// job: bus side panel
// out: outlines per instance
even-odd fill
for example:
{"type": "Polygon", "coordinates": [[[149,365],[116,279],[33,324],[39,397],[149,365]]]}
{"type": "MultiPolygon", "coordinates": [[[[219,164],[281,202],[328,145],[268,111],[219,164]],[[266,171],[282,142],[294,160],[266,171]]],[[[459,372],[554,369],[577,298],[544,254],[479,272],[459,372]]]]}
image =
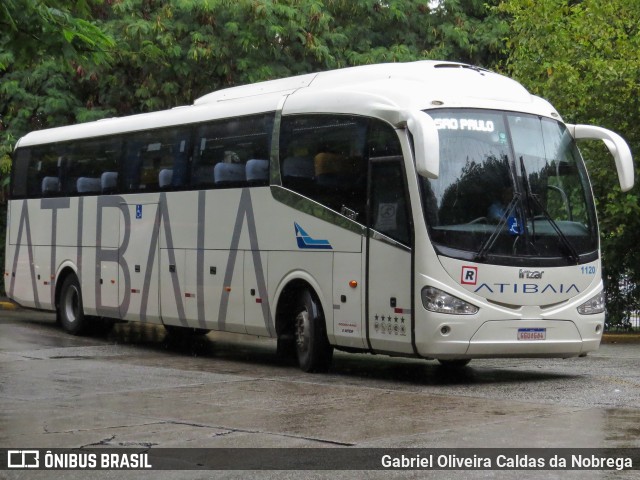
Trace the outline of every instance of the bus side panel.
{"type": "Polygon", "coordinates": [[[185,296],[185,313],[189,326],[196,328],[200,328],[216,330],[228,330],[244,332],[244,314],[242,280],[242,256],[243,252],[222,250],[202,250],[191,249],[186,251],[186,279],[184,288],[185,296]],[[226,269],[232,255],[239,256],[241,261],[234,261],[228,276],[226,269]],[[229,285],[225,285],[225,277],[230,280],[229,285]]]}
{"type": "Polygon", "coordinates": [[[335,341],[337,345],[354,348],[365,348],[364,340],[367,335],[363,326],[363,311],[365,286],[362,275],[362,252],[335,252],[333,260],[333,304],[335,341]]]}
{"type": "Polygon", "coordinates": [[[275,336],[275,331],[274,322],[271,312],[267,287],[266,280],[268,276],[268,252],[252,251],[244,251],[244,275],[245,319],[246,330],[248,334],[271,336],[275,336]]]}
{"type": "MultiPolygon", "coordinates": [[[[65,230],[57,226],[69,224],[69,199],[44,199],[35,200],[11,201],[10,206],[11,212],[9,216],[10,221],[7,256],[6,260],[8,279],[7,294],[21,305],[28,307],[50,310],[54,308],[53,299],[53,278],[58,263],[57,249],[53,246],[59,237],[58,230],[65,230]]],[[[70,230],[75,230],[73,221],[70,225],[70,230]]],[[[66,239],[64,232],[61,238],[66,239]]]]}
{"type": "Polygon", "coordinates": [[[39,308],[50,310],[55,309],[54,296],[54,284],[55,270],[52,271],[52,254],[58,250],[55,246],[43,245],[38,245],[33,248],[34,254],[34,262],[37,290],[37,294],[40,304],[39,308]]]}
{"type": "MultiPolygon", "coordinates": [[[[127,204],[130,219],[128,244],[126,249],[119,249],[120,314],[123,319],[130,320],[156,323],[160,323],[159,296],[159,259],[160,253],[158,247],[159,223],[159,203],[148,201],[144,203],[135,203],[127,204]],[[129,283],[127,292],[127,279],[129,283]]],[[[122,230],[128,227],[120,216],[121,240],[123,236],[122,230]]]]}
{"type": "Polygon", "coordinates": [[[184,289],[186,269],[185,266],[185,249],[173,249],[161,248],[160,251],[160,305],[162,321],[165,325],[187,326],[184,308],[184,289]]]}
{"type": "MultiPolygon", "coordinates": [[[[203,328],[240,333],[246,333],[244,309],[243,280],[243,269],[244,252],[240,250],[197,250],[191,249],[186,251],[186,274],[184,284],[185,315],[188,326],[195,328],[203,328]],[[203,301],[198,304],[201,297],[203,301]]],[[[163,285],[162,301],[164,302],[165,292],[163,285]]],[[[165,314],[163,308],[163,320],[166,324],[165,314]]]]}
{"type": "Polygon", "coordinates": [[[256,215],[261,251],[269,250],[268,267],[268,285],[273,314],[275,318],[276,299],[271,296],[295,279],[304,280],[315,289],[323,307],[328,337],[331,344],[362,348],[364,335],[362,323],[362,304],[364,284],[362,276],[362,234],[355,231],[359,226],[310,200],[292,194],[285,201],[293,201],[297,209],[269,198],[255,203],[256,215]],[[352,279],[359,284],[354,288],[348,285],[352,279]]]}
{"type": "Polygon", "coordinates": [[[36,205],[40,206],[38,201],[21,200],[23,201],[11,201],[9,205],[9,217],[6,259],[6,278],[5,287],[8,296],[23,306],[34,308],[42,308],[37,285],[36,275],[35,250],[31,243],[33,242],[32,225],[37,219],[36,205]]]}

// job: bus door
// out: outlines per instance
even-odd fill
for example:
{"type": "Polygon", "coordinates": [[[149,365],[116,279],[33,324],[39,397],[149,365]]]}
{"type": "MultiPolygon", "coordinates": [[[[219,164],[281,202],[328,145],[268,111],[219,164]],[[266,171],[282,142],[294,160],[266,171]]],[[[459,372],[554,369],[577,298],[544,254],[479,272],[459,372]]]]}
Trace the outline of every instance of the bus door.
{"type": "Polygon", "coordinates": [[[367,265],[368,308],[366,326],[369,345],[373,350],[393,352],[412,353],[411,330],[412,303],[411,292],[411,236],[409,204],[401,156],[370,158],[369,205],[370,228],[368,232],[367,265]]]}
{"type": "Polygon", "coordinates": [[[126,204],[129,214],[130,221],[129,232],[129,241],[125,251],[120,250],[120,290],[121,308],[127,309],[120,312],[122,318],[129,320],[159,322],[159,243],[158,235],[160,234],[158,222],[158,203],[126,204]],[[122,278],[125,273],[124,268],[128,269],[129,281],[129,292],[125,292],[126,282],[122,278]],[[128,309],[126,303],[121,300],[129,296],[128,309]]]}

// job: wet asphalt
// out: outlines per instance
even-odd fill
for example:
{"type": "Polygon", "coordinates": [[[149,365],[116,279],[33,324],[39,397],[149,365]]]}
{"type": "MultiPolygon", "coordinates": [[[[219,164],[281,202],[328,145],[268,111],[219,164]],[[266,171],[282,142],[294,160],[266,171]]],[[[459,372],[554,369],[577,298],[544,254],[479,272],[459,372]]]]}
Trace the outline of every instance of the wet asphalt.
{"type": "MultiPolygon", "coordinates": [[[[329,374],[306,374],[277,356],[273,340],[214,332],[199,338],[176,338],[168,336],[162,327],[139,324],[118,324],[108,335],[73,338],[60,330],[53,315],[25,310],[0,310],[0,448],[107,447],[317,447],[436,448],[449,447],[640,448],[640,343],[603,344],[600,350],[584,358],[475,360],[459,372],[444,371],[436,362],[337,352],[329,374]]],[[[94,478],[560,478],[640,478],[640,471],[627,472],[494,472],[490,471],[426,472],[259,472],[225,471],[191,472],[91,472],[94,478]]],[[[52,478],[52,472],[0,472],[0,478],[52,478]]],[[[56,472],[55,478],[89,478],[84,472],[56,472]]]]}

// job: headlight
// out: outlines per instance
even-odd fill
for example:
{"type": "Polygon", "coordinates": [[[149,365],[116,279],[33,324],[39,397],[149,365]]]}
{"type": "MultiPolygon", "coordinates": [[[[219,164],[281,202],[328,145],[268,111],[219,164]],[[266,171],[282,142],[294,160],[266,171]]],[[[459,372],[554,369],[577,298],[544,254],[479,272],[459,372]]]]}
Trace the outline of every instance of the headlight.
{"type": "Polygon", "coordinates": [[[424,287],[421,292],[421,295],[424,308],[430,311],[441,313],[464,315],[471,315],[477,313],[479,308],[456,297],[434,287],[424,287]]]}
{"type": "Polygon", "coordinates": [[[605,298],[604,291],[602,291],[578,307],[577,308],[578,312],[583,315],[589,315],[598,314],[604,312],[605,308],[605,298]]]}

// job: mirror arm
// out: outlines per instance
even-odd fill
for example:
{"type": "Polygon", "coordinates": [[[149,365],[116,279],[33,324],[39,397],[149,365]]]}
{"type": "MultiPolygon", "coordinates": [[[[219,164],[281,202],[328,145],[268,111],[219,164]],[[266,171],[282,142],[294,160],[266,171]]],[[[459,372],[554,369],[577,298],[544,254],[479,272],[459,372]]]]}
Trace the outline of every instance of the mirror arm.
{"type": "Polygon", "coordinates": [[[576,125],[566,124],[570,133],[575,140],[587,139],[602,140],[614,158],[618,175],[620,186],[622,191],[628,191],[633,187],[635,174],[633,160],[630,150],[625,140],[615,132],[599,127],[587,125],[576,125]]]}

